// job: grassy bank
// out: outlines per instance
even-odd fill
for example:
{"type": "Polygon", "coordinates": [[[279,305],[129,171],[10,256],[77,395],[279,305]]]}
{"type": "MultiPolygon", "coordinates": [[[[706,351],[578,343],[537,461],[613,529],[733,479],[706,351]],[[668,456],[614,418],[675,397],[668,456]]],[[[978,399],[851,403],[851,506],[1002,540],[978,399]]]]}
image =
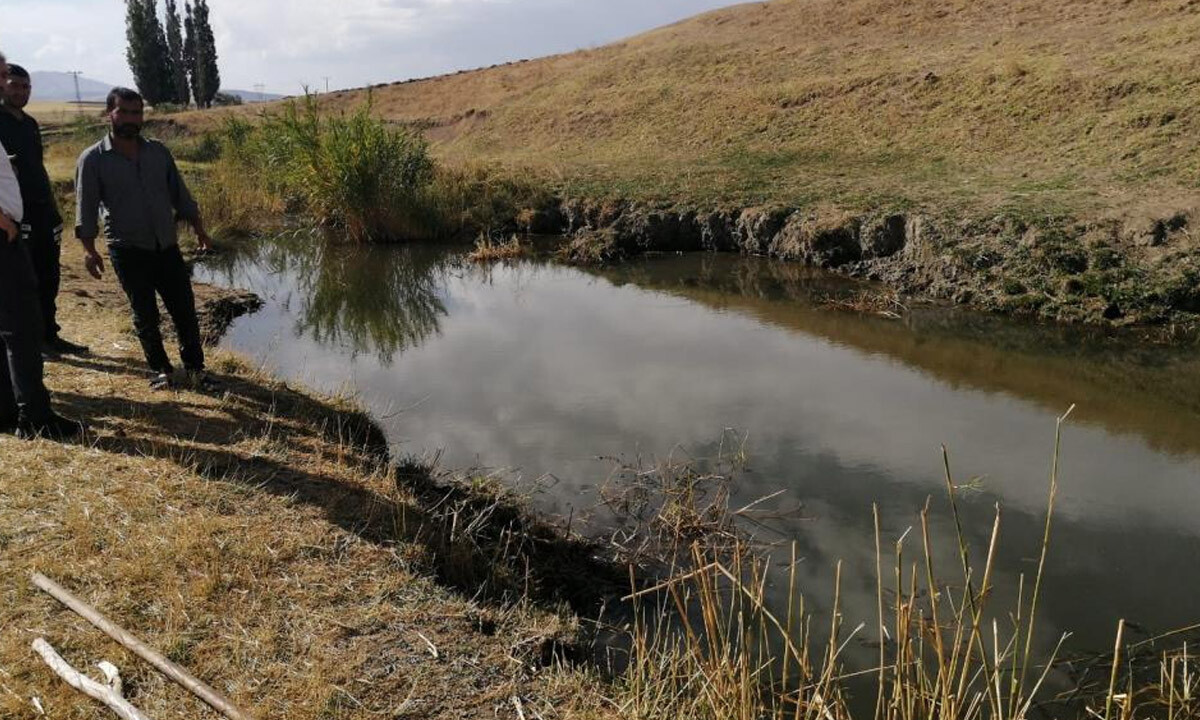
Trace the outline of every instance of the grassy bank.
{"type": "MultiPolygon", "coordinates": [[[[47,379],[59,410],[89,420],[93,430],[83,442],[64,445],[0,437],[4,459],[0,488],[0,573],[5,579],[0,628],[0,716],[33,716],[35,697],[52,718],[102,718],[108,711],[83,700],[40,665],[28,643],[44,635],[81,669],[107,658],[123,669],[130,699],[155,718],[201,717],[201,705],[35,589],[26,580],[35,569],[57,579],[261,717],[315,718],[448,717],[515,716],[513,698],[549,718],[551,704],[567,715],[602,716],[590,679],[555,669],[542,650],[574,633],[570,615],[556,612],[552,602],[523,601],[523,584],[537,587],[537,567],[481,562],[474,553],[490,548],[487,523],[452,534],[453,512],[466,517],[472,503],[503,509],[499,495],[478,494],[447,502],[433,512],[427,484],[380,464],[378,435],[364,418],[336,400],[316,397],[260,374],[231,357],[218,354],[211,365],[227,389],[220,395],[150,392],[122,297],[111,276],[101,283],[82,276],[80,252],[68,246],[61,318],[66,336],[87,341],[95,354],[48,363],[47,379]]],[[[202,287],[199,300],[208,309],[225,295],[202,287]]]]}
{"type": "Polygon", "coordinates": [[[672,204],[556,196],[552,183],[515,175],[504,167],[458,167],[433,161],[423,140],[374,116],[371,102],[347,114],[323,114],[312,96],[252,123],[232,116],[198,135],[176,125],[155,125],[193,172],[197,192],[215,227],[227,234],[251,234],[277,230],[298,219],[352,241],[477,240],[481,257],[513,253],[512,233],[567,234],[561,254],[569,263],[608,264],[648,251],[727,251],[774,256],[886,283],[896,294],[970,305],[991,311],[1063,321],[1116,325],[1158,325],[1168,328],[1163,337],[1183,337],[1178,329],[1200,327],[1200,256],[1193,246],[1190,214],[1182,211],[1143,227],[1115,219],[1087,222],[1068,216],[1028,217],[1011,208],[973,219],[916,209],[853,212],[826,205],[805,209],[777,205],[707,210],[672,204]]]}

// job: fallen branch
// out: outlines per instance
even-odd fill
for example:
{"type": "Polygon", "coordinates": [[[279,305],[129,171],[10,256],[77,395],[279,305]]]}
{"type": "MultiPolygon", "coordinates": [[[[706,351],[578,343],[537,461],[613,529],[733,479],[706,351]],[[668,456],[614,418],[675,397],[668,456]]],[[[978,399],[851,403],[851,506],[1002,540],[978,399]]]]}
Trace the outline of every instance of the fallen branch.
{"type": "Polygon", "coordinates": [[[96,610],[53,581],[39,573],[33,573],[32,580],[35,585],[75,612],[116,641],[152,665],[169,678],[196,696],[231,720],[251,720],[248,716],[236,708],[230,700],[177,665],[149,647],[132,634],[112,622],[96,610]]]}
{"type": "Polygon", "coordinates": [[[103,703],[124,720],[150,720],[147,716],[131,704],[123,697],[120,679],[114,666],[102,662],[101,667],[109,683],[103,684],[79,672],[63,659],[46,640],[39,638],[32,643],[32,648],[60,678],[72,687],[86,695],[103,703]]]}

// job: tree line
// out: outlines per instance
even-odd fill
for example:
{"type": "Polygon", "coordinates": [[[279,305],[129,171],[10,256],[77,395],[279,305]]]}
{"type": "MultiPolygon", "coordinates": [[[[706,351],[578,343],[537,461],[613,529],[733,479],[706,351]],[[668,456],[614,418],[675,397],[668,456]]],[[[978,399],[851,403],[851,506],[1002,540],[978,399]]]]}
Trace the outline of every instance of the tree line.
{"type": "Polygon", "coordinates": [[[209,20],[208,0],[185,0],[182,22],[177,0],[165,0],[166,22],[160,21],[156,0],[127,0],[127,60],[138,89],[150,106],[168,103],[186,106],[194,101],[197,107],[209,108],[218,96],[220,77],[214,36],[209,20]]]}

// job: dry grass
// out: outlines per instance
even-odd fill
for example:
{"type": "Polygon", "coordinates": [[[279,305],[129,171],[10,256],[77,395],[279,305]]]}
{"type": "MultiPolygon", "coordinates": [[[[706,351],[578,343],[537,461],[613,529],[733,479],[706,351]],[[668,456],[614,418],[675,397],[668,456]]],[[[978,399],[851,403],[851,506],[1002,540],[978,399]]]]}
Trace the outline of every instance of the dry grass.
{"type": "MultiPolygon", "coordinates": [[[[1004,206],[1098,212],[1144,205],[1177,205],[1193,199],[1200,176],[1200,91],[1192,80],[1200,70],[1200,7],[1183,0],[1108,1],[968,0],[779,0],[725,8],[603,48],[374,89],[375,108],[386,118],[424,128],[445,159],[497,161],[562,179],[568,190],[690,201],[809,203],[819,199],[853,210],[867,206],[920,204],[983,211],[1004,206]]],[[[362,103],[364,92],[339,92],[323,98],[331,108],[350,108],[362,103]]]]}
{"type": "Polygon", "coordinates": [[[44,636],[80,668],[107,657],[123,669],[130,698],[155,719],[208,717],[198,703],[28,584],[30,571],[47,573],[262,718],[517,717],[514,699],[545,717],[597,716],[595,694],[581,691],[582,678],[531,659],[522,649],[533,639],[563,632],[559,616],[522,603],[500,605],[451,590],[432,579],[436,551],[420,532],[401,532],[399,518],[422,516],[422,502],[378,462],[370,426],[342,403],[300,393],[219,353],[212,364],[227,388],[220,396],[150,392],[121,297],[111,276],[99,283],[80,276],[80,252],[67,249],[62,318],[66,336],[91,344],[93,356],[49,363],[48,382],[60,411],[88,419],[93,430],[83,443],[64,444],[0,437],[4,459],[0,489],[0,608],[0,717],[32,717],[34,697],[55,718],[105,718],[108,711],[78,696],[45,669],[28,648],[34,638],[44,636]]]}
{"type": "Polygon", "coordinates": [[[192,183],[191,189],[197,201],[204,210],[206,223],[211,232],[223,237],[246,236],[284,226],[287,222],[286,203],[277,195],[265,190],[266,181],[260,173],[239,164],[230,162],[218,162],[209,164],[200,171],[199,181],[192,183]]]}
{"type": "Polygon", "coordinates": [[[483,263],[514,259],[526,256],[532,251],[529,243],[522,243],[521,238],[515,235],[506,241],[497,241],[486,235],[482,235],[476,242],[473,250],[467,255],[467,259],[474,262],[483,263]]]}
{"type": "Polygon", "coordinates": [[[25,111],[37,118],[43,130],[53,131],[62,127],[71,125],[83,119],[94,119],[104,112],[104,102],[86,102],[79,104],[72,101],[41,101],[34,99],[26,106],[25,111]]]}
{"type": "Polygon", "coordinates": [[[908,308],[900,294],[892,290],[870,288],[851,293],[847,296],[827,296],[821,300],[822,307],[862,314],[870,314],[893,320],[900,320],[908,312],[908,308]]]}

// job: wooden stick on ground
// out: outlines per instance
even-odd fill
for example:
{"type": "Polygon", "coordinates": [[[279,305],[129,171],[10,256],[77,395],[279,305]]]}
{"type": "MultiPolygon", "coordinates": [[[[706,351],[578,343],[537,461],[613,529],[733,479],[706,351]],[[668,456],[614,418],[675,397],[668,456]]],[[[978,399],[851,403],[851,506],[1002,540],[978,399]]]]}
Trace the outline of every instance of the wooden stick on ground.
{"type": "Polygon", "coordinates": [[[79,672],[63,659],[46,640],[39,638],[32,643],[32,648],[60,678],[77,690],[105,704],[123,720],[149,720],[149,718],[125,699],[120,690],[119,676],[110,673],[106,668],[105,672],[109,679],[109,684],[102,684],[79,672]]]}
{"type": "Polygon", "coordinates": [[[210,706],[231,720],[250,720],[249,716],[237,709],[229,699],[146,645],[133,635],[109,620],[93,608],[50,579],[40,573],[33,573],[32,580],[35,585],[103,631],[113,639],[148,662],[169,678],[198,697],[210,706]]]}

